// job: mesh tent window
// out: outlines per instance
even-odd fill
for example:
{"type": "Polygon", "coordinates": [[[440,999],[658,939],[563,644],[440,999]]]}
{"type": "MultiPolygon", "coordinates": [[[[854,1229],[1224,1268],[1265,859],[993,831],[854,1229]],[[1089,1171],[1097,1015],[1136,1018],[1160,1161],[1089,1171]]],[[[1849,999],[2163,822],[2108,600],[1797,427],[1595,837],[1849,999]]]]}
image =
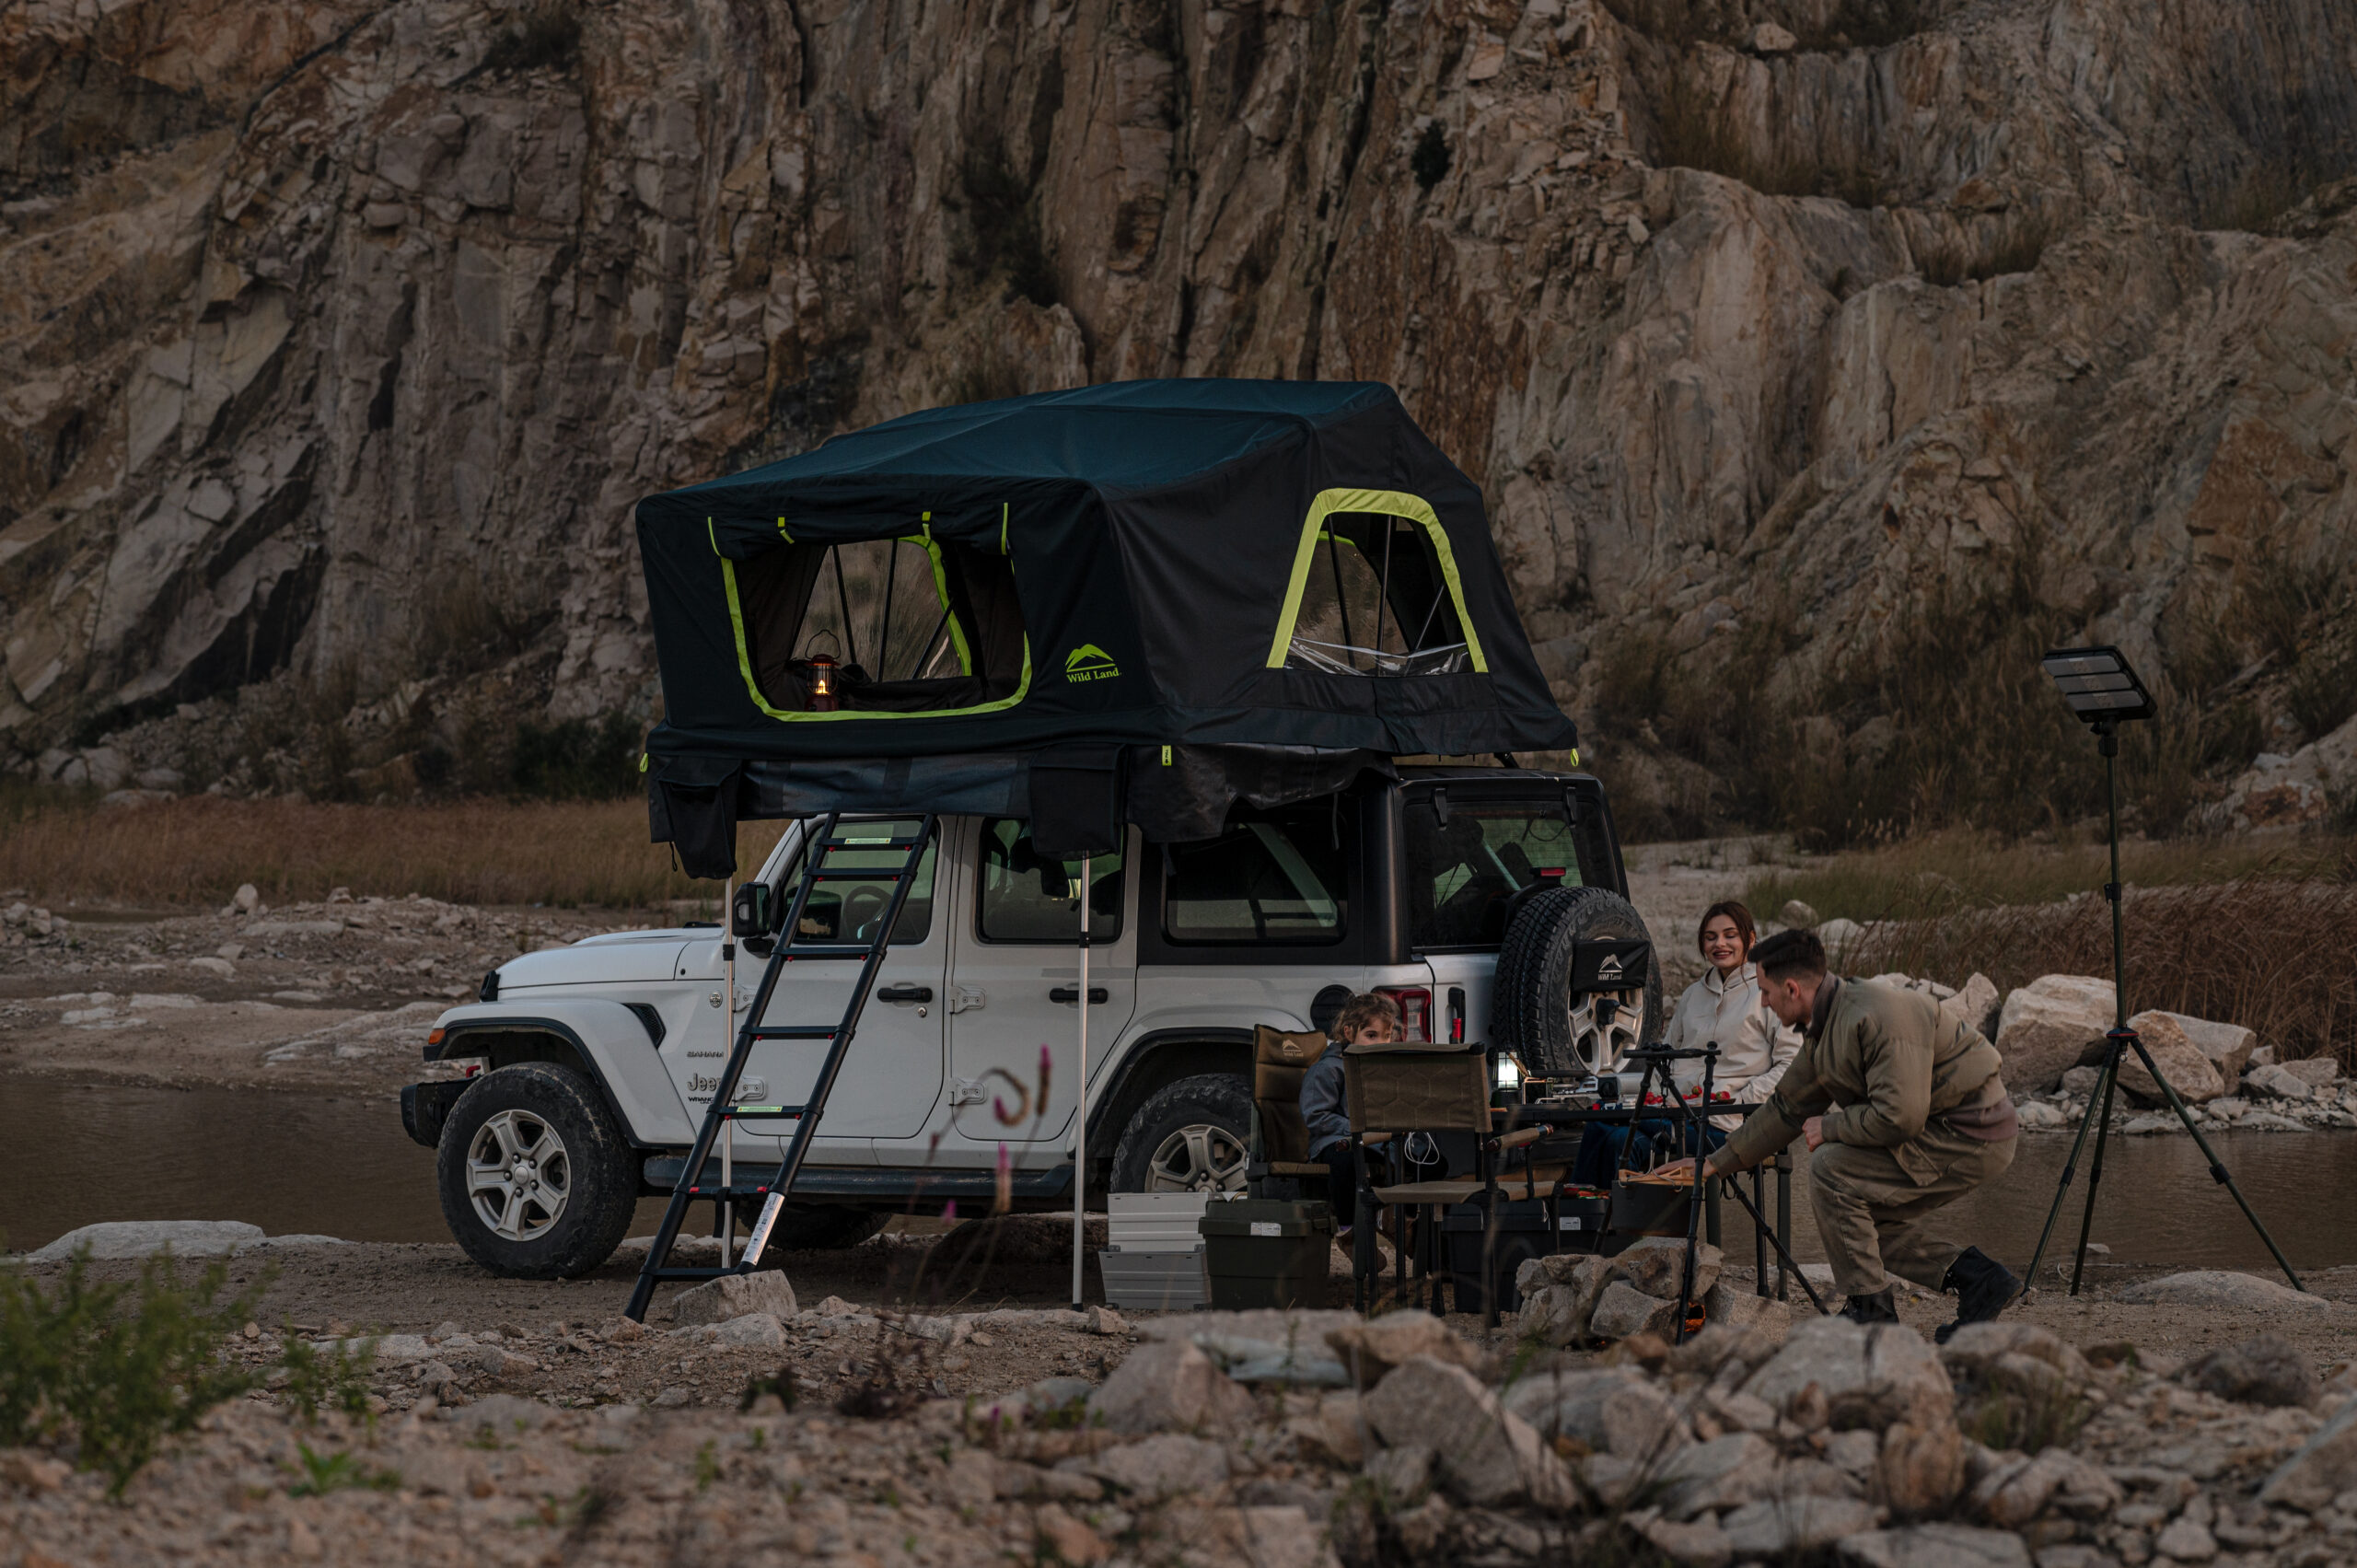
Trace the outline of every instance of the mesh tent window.
{"type": "Polygon", "coordinates": [[[1431,505],[1417,495],[1387,491],[1329,489],[1318,494],[1304,522],[1267,667],[1378,677],[1487,672],[1486,657],[1465,606],[1462,583],[1446,531],[1431,505]]]}
{"type": "Polygon", "coordinates": [[[822,544],[782,538],[779,547],[744,562],[719,556],[740,673],[756,705],[772,719],[792,722],[852,718],[928,717],[992,712],[1019,703],[1031,683],[1031,650],[1007,556],[934,536],[923,528],[917,532],[822,544]],[[812,655],[835,656],[838,710],[809,712],[812,655]]]}

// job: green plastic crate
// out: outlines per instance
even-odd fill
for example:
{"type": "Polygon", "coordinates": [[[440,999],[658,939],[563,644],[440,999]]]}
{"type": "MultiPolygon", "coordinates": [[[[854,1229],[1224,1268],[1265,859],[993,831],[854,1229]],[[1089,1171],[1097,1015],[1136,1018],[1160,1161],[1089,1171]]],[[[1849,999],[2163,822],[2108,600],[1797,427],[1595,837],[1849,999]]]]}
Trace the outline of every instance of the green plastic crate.
{"type": "Polygon", "coordinates": [[[1199,1225],[1206,1248],[1205,1266],[1213,1310],[1237,1310],[1267,1307],[1323,1307],[1331,1304],[1333,1219],[1329,1205],[1323,1201],[1240,1200],[1210,1202],[1199,1225]]]}

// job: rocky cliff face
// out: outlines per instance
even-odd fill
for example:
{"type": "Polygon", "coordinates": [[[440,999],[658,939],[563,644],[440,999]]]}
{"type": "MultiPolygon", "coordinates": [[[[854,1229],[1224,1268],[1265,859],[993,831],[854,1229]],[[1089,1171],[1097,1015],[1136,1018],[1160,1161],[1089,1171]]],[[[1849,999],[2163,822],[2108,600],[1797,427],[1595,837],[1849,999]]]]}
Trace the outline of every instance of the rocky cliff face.
{"type": "Polygon", "coordinates": [[[255,730],[256,682],[299,683],[338,742],[328,787],[404,786],[403,761],[463,725],[650,710],[652,661],[629,521],[639,495],[923,405],[1120,377],[1191,374],[1383,378],[1487,491],[1527,618],[1561,696],[1608,756],[1655,755],[1655,806],[1699,820],[1732,798],[1682,756],[1728,773],[1745,708],[1811,716],[1796,736],[1869,769],[1900,728],[1946,722],[1888,676],[2073,634],[2119,642],[2212,717],[2184,742],[2225,763],[2332,728],[2351,671],[2337,577],[2351,553],[2357,290],[2357,10],[2329,1],[1438,0],[1424,5],[1001,0],[934,7],[715,0],[562,4],[28,0],[0,15],[0,750],[52,777],[173,766],[188,786],[277,784],[255,730]]]}

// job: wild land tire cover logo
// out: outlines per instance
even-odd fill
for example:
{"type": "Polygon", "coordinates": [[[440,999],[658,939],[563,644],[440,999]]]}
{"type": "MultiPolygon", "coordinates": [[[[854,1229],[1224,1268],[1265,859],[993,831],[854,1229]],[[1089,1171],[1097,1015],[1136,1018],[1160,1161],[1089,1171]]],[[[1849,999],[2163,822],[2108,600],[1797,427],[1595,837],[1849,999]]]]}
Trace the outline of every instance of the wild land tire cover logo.
{"type": "Polygon", "coordinates": [[[1064,669],[1068,682],[1080,683],[1118,678],[1120,672],[1113,658],[1093,644],[1084,644],[1073,651],[1065,659],[1064,669]]]}
{"type": "Polygon", "coordinates": [[[1597,979],[1602,980],[1617,980],[1622,977],[1623,966],[1621,958],[1616,953],[1608,953],[1602,958],[1597,970],[1597,979]]]}

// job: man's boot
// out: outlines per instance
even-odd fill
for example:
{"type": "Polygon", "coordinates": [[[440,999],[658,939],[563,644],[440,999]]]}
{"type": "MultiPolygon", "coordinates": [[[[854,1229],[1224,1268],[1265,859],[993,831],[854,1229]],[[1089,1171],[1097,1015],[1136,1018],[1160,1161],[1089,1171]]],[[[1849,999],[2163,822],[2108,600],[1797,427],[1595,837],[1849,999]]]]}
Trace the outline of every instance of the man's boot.
{"type": "Polygon", "coordinates": [[[1839,1316],[1862,1325],[1890,1324],[1900,1321],[1895,1308],[1892,1287],[1886,1286],[1882,1291],[1872,1295],[1850,1296],[1839,1316]]]}
{"type": "Polygon", "coordinates": [[[1955,1292],[1959,1302],[1957,1318],[1935,1330],[1935,1342],[1944,1343],[1964,1324],[1995,1319],[2021,1289],[2021,1281],[2003,1265],[1974,1248],[1967,1248],[1953,1262],[1943,1282],[1943,1290],[1955,1292]]]}

